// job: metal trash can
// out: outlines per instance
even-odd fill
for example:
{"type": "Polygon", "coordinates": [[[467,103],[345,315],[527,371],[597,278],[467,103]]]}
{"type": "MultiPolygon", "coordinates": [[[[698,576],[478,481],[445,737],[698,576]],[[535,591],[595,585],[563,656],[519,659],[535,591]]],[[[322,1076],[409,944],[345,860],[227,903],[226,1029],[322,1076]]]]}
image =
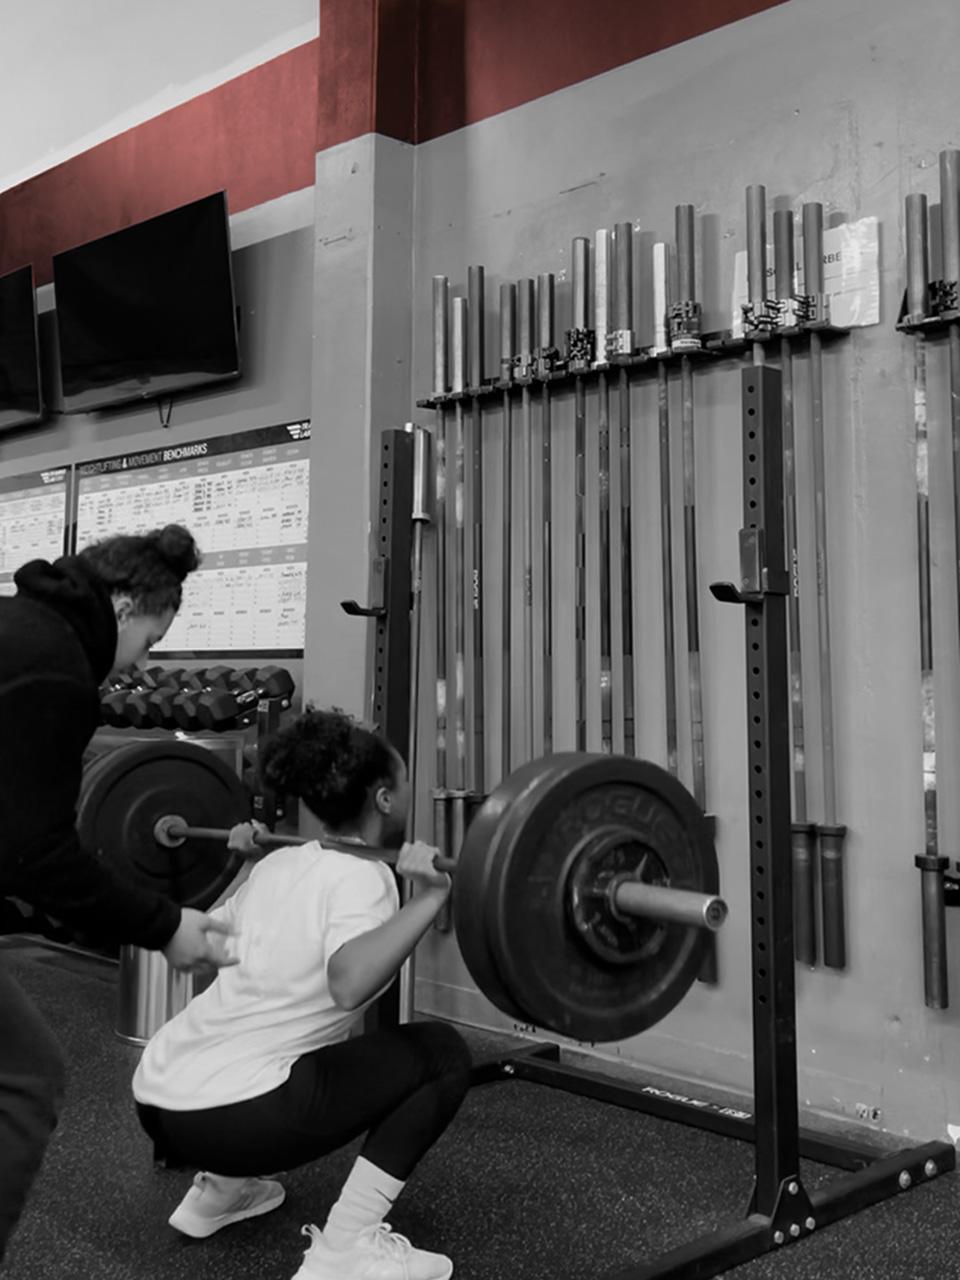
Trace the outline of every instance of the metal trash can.
{"type": "Polygon", "coordinates": [[[118,1038],[126,1043],[142,1047],[167,1022],[183,1009],[193,997],[210,985],[214,975],[199,975],[172,970],[161,952],[130,946],[122,946],[119,961],[118,1013],[115,1031],[118,1038]]]}

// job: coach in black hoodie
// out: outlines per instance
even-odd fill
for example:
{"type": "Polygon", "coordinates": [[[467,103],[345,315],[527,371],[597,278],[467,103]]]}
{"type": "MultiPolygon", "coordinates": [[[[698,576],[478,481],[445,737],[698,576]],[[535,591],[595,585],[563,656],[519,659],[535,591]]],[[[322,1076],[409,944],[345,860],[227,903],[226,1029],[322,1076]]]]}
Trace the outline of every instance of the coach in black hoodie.
{"type": "MultiPolygon", "coordinates": [[[[141,664],[168,629],[180,605],[183,581],[201,560],[191,534],[173,524],[148,535],[114,537],[51,564],[37,559],[16,573],[17,596],[0,598],[0,896],[14,896],[102,940],[161,950],[176,969],[201,969],[228,964],[221,925],[200,912],[180,907],[157,893],[121,879],[79,844],[75,824],[84,750],[100,722],[99,687],[110,671],[141,664]]],[[[0,966],[0,1261],[56,1122],[63,1086],[63,1063],[54,1037],[16,982],[0,966]]]]}

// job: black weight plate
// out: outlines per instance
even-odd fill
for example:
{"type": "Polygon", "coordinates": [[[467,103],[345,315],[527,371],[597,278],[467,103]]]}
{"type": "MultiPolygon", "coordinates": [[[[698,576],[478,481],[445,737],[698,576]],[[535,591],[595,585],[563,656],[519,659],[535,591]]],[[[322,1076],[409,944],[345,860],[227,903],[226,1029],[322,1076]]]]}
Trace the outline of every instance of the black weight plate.
{"type": "Polygon", "coordinates": [[[532,1023],[532,1018],[520,1008],[515,998],[502,982],[486,934],[486,917],[483,906],[488,896],[490,873],[496,859],[501,831],[509,814],[522,818],[529,795],[544,769],[544,762],[538,760],[525,765],[513,773],[494,790],[473,816],[466,832],[453,879],[452,903],[455,932],[464,961],[477,987],[502,1012],[524,1024],[532,1023]]]}
{"type": "Polygon", "coordinates": [[[154,832],[158,819],[174,813],[189,825],[228,829],[242,817],[247,807],[246,794],[238,777],[212,752],[194,744],[172,741],[139,743],[118,747],[97,757],[84,769],[77,823],[81,845],[135,880],[171,897],[179,905],[204,909],[213,903],[238,872],[243,860],[227,849],[225,840],[190,838],[174,849],[158,844],[154,832]]]}
{"type": "Polygon", "coordinates": [[[570,918],[568,877],[574,853],[586,834],[610,823],[623,828],[655,854],[671,886],[712,894],[719,891],[718,867],[710,829],[694,799],[674,777],[654,764],[627,757],[570,753],[544,760],[536,785],[527,790],[524,808],[505,813],[498,834],[496,853],[487,872],[487,894],[484,899],[485,935],[501,984],[534,1024],[579,1041],[605,1042],[630,1038],[658,1022],[679,1003],[699,973],[709,942],[708,930],[667,924],[656,952],[628,966],[607,962],[588,946],[570,918]]]}

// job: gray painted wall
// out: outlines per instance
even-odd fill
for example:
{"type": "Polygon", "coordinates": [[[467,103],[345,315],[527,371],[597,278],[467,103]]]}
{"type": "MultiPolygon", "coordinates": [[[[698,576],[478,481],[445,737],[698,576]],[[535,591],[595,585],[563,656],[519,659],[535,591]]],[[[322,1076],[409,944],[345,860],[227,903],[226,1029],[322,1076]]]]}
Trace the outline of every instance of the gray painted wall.
{"type": "MultiPolygon", "coordinates": [[[[829,561],[840,820],[848,825],[848,971],[798,971],[801,1100],[816,1110],[852,1118],[861,1104],[879,1109],[879,1127],[934,1137],[960,1118],[960,1084],[951,1066],[960,1048],[956,1010],[934,1013],[923,1007],[917,854],[923,844],[914,472],[910,344],[894,330],[903,284],[901,220],[904,195],[918,189],[937,201],[937,153],[959,142],[960,88],[950,62],[960,34],[960,12],[950,0],[797,0],[423,146],[417,156],[413,379],[415,396],[432,388],[431,276],[444,273],[465,293],[468,265],[484,264],[487,275],[487,374],[497,357],[496,301],[501,280],[558,272],[558,332],[570,323],[566,279],[572,237],[633,219],[647,254],[654,239],[673,240],[673,206],[689,201],[698,207],[699,268],[706,329],[725,324],[735,251],[745,246],[745,187],[765,183],[769,204],[821,201],[831,224],[874,213],[881,220],[882,322],[824,350],[829,561]]],[[[742,611],[712,602],[706,584],[738,576],[737,533],[741,523],[739,364],[731,359],[696,374],[696,471],[708,809],[718,818],[718,848],[731,915],[719,943],[720,985],[696,985],[679,1008],[645,1036],[597,1051],[677,1075],[746,1090],[751,1083],[746,754],[742,611]]],[[[632,396],[638,753],[664,763],[655,385],[639,378],[632,396]]],[[[957,769],[960,734],[956,589],[944,351],[936,343],[930,353],[937,665],[944,853],[958,847],[957,769]]],[[[572,407],[568,394],[555,399],[556,485],[556,573],[557,749],[573,746],[572,407]]],[[[507,1025],[474,989],[448,936],[432,935],[420,950],[417,991],[420,1007],[485,1025],[507,1025]]],[[[485,649],[499,651],[500,420],[490,412],[487,433],[485,649]]],[[[822,816],[815,615],[808,585],[803,633],[811,816],[822,816]]],[[[801,498],[801,573],[811,584],[814,558],[806,359],[797,360],[798,482],[801,498]]],[[[691,782],[681,589],[677,635],[681,704],[681,779],[691,782]]],[[[488,684],[488,780],[499,776],[499,692],[496,660],[488,684]]],[[[674,384],[674,514],[681,511],[678,399],[674,384]]],[[[591,552],[591,664],[597,669],[595,540],[591,552]]],[[[596,401],[590,404],[591,493],[596,495],[596,401]]],[[[960,984],[960,939],[950,919],[951,979],[960,984]]],[[[590,748],[599,748],[597,695],[591,692],[590,748]]],[[[674,526],[677,584],[682,583],[682,523],[674,526]]]]}

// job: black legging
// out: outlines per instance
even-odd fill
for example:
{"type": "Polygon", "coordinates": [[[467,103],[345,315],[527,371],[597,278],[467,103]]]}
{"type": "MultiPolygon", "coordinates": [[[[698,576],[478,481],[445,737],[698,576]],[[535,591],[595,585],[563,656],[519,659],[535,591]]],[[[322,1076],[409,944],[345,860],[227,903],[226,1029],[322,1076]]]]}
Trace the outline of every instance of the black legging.
{"type": "Polygon", "coordinates": [[[40,1168],[46,1146],[55,1127],[64,1089],[64,1064],[57,1041],[39,1013],[11,975],[0,965],[0,1261],[20,1215],[31,1185],[40,1168]]]}
{"type": "Polygon", "coordinates": [[[226,1176],[256,1176],[301,1166],[328,1154],[367,1131],[361,1155],[393,1177],[404,1181],[453,1119],[470,1084],[471,1058],[465,1041],[454,1028],[442,1023],[413,1023],[364,1035],[310,1053],[297,1060],[286,1083],[267,1094],[243,1102],[207,1109],[181,1112],[138,1104],[138,1114],[159,1158],[226,1176]]]}

